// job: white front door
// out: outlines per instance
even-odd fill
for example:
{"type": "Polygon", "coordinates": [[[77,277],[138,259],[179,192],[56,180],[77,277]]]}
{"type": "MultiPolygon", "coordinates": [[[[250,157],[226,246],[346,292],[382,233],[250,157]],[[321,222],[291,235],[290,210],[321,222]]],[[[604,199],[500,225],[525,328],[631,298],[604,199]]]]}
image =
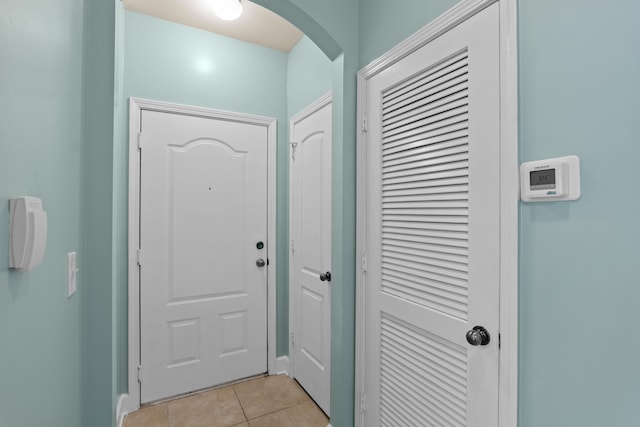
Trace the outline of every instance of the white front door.
{"type": "Polygon", "coordinates": [[[141,265],[140,271],[141,383],[141,402],[145,403],[265,372],[267,368],[267,266],[257,266],[256,259],[267,259],[267,128],[260,126],[226,120],[143,110],[141,120],[140,229],[141,265]]]}
{"type": "Polygon", "coordinates": [[[294,376],[321,408],[329,415],[330,391],[331,283],[330,279],[331,261],[331,182],[332,106],[330,97],[326,96],[291,119],[291,155],[290,159],[291,205],[291,275],[290,279],[291,293],[291,317],[290,321],[294,376]]]}
{"type": "Polygon", "coordinates": [[[369,80],[366,87],[368,130],[366,137],[366,207],[365,345],[365,403],[364,426],[431,426],[494,427],[498,425],[499,285],[499,34],[498,7],[495,3],[369,80]],[[489,334],[489,342],[482,345],[479,332],[474,334],[477,346],[471,345],[465,337],[476,326],[485,327],[489,334]]]}

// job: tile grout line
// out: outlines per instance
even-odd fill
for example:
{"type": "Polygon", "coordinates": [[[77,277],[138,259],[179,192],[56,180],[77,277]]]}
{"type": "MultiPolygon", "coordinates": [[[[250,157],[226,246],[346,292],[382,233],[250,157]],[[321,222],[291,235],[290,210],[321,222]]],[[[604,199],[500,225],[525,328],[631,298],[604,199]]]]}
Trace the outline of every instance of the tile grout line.
{"type": "MultiPolygon", "coordinates": [[[[294,408],[298,408],[309,403],[322,418],[328,420],[329,419],[301,385],[294,379],[288,384],[284,385],[284,387],[294,386],[291,388],[299,392],[302,398],[287,406],[280,407],[277,409],[269,409],[268,412],[249,418],[237,391],[235,387],[254,382],[260,382],[260,379],[269,378],[269,375],[261,378],[256,378],[221,387],[217,387],[204,391],[200,391],[159,403],[155,403],[149,406],[151,407],[155,406],[159,407],[164,406],[163,410],[166,421],[165,427],[173,427],[172,421],[179,422],[181,420],[174,420],[170,419],[170,413],[169,409],[170,403],[185,399],[192,399],[213,391],[221,391],[230,388],[241,408],[243,419],[239,424],[233,424],[237,427],[241,424],[245,423],[250,426],[252,421],[265,417],[272,416],[279,413],[292,410],[294,408]]],[[[127,422],[126,427],[137,427],[128,423],[127,422]]]]}
{"type": "Polygon", "coordinates": [[[250,420],[256,420],[256,419],[270,415],[272,415],[281,411],[287,410],[295,407],[301,404],[301,402],[299,402],[292,405],[280,408],[273,411],[262,414],[249,419],[250,418],[247,418],[248,422],[250,420]]]}
{"type": "Polygon", "coordinates": [[[242,402],[237,394],[236,390],[234,385],[232,385],[230,386],[240,406],[246,423],[249,424],[249,419],[246,414],[243,406],[242,402]]]}

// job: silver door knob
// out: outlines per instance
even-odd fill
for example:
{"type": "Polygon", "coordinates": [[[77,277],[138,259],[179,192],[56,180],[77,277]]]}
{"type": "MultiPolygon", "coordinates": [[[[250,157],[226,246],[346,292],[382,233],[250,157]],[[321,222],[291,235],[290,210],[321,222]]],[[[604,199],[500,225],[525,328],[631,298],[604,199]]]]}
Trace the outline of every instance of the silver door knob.
{"type": "Polygon", "coordinates": [[[265,260],[261,258],[260,258],[256,260],[256,265],[259,267],[264,267],[266,264],[265,260]]]}
{"type": "Polygon", "coordinates": [[[487,345],[490,341],[490,336],[488,331],[484,327],[480,326],[476,326],[472,329],[466,333],[466,339],[469,344],[476,346],[482,345],[483,346],[487,345]]]}

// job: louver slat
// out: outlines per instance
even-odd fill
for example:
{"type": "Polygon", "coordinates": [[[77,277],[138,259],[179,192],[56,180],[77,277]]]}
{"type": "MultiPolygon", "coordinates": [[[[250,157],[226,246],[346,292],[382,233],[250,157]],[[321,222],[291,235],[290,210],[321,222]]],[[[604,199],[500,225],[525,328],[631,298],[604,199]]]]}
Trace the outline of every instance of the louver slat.
{"type": "Polygon", "coordinates": [[[427,95],[441,88],[442,83],[454,79],[459,76],[467,74],[467,52],[463,51],[441,64],[393,89],[386,91],[383,101],[383,113],[387,115],[401,107],[408,104],[417,97],[427,95]]]}
{"type": "Polygon", "coordinates": [[[382,291],[460,319],[467,320],[468,275],[468,236],[467,231],[469,210],[468,197],[468,63],[467,52],[463,51],[434,67],[383,93],[382,100],[382,291]]]}
{"type": "Polygon", "coordinates": [[[392,166],[398,164],[405,164],[409,158],[409,160],[418,156],[427,156],[431,158],[439,157],[444,154],[466,152],[468,143],[467,139],[460,139],[456,140],[451,140],[443,142],[434,146],[421,146],[418,148],[405,148],[404,150],[393,153],[388,153],[385,162],[385,166],[392,166]]]}
{"type": "Polygon", "coordinates": [[[459,108],[441,114],[436,117],[431,118],[427,118],[397,130],[387,137],[384,137],[384,143],[383,148],[392,147],[412,141],[416,138],[424,138],[434,134],[440,135],[444,133],[449,133],[467,127],[468,121],[468,115],[465,111],[465,109],[459,108]]]}
{"type": "Polygon", "coordinates": [[[383,315],[381,319],[381,353],[380,404],[381,425],[426,425],[464,427],[466,423],[466,381],[467,373],[465,349],[391,316],[383,315]]]}
{"type": "Polygon", "coordinates": [[[386,177],[383,181],[383,189],[392,189],[399,188],[403,189],[408,188],[413,188],[417,186],[444,186],[447,184],[441,181],[451,178],[464,178],[464,180],[459,180],[459,182],[468,183],[468,165],[464,163],[455,168],[438,171],[430,170],[417,176],[414,174],[406,177],[400,176],[399,178],[391,179],[390,177],[386,177]],[[404,184],[399,186],[394,186],[394,184],[404,184]]]}
{"type": "Polygon", "coordinates": [[[435,134],[429,136],[425,135],[420,135],[412,140],[402,141],[402,144],[397,144],[392,147],[388,145],[384,148],[385,156],[389,156],[388,159],[393,159],[397,157],[402,157],[428,151],[432,151],[452,146],[464,144],[468,142],[466,138],[467,132],[466,125],[457,130],[435,134]]]}
{"type": "Polygon", "coordinates": [[[439,99],[435,105],[429,105],[420,109],[419,111],[413,110],[399,116],[395,120],[391,120],[383,123],[383,135],[392,135],[396,130],[423,120],[431,119],[436,122],[440,117],[450,112],[461,108],[465,108],[468,103],[466,90],[461,93],[457,93],[453,96],[447,97],[443,99],[439,99]]]}
{"type": "Polygon", "coordinates": [[[390,252],[405,254],[411,254],[420,257],[424,257],[436,260],[459,264],[461,271],[467,271],[467,263],[468,259],[466,255],[461,255],[445,253],[441,251],[430,251],[429,248],[422,245],[414,245],[404,242],[383,242],[383,250],[390,252]]]}

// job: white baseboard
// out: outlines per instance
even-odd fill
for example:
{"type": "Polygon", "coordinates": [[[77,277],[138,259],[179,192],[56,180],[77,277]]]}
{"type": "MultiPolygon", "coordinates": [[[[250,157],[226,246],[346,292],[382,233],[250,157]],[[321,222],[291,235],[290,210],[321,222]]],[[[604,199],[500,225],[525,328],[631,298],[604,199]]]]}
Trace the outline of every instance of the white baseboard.
{"type": "Polygon", "coordinates": [[[124,410],[125,402],[128,398],[128,394],[124,393],[126,394],[121,394],[118,399],[118,402],[116,406],[116,421],[117,427],[122,427],[123,425],[124,418],[125,416],[128,412],[124,410]]]}
{"type": "Polygon", "coordinates": [[[276,359],[275,373],[279,375],[280,374],[284,374],[289,375],[289,360],[288,356],[281,356],[276,359]]]}

